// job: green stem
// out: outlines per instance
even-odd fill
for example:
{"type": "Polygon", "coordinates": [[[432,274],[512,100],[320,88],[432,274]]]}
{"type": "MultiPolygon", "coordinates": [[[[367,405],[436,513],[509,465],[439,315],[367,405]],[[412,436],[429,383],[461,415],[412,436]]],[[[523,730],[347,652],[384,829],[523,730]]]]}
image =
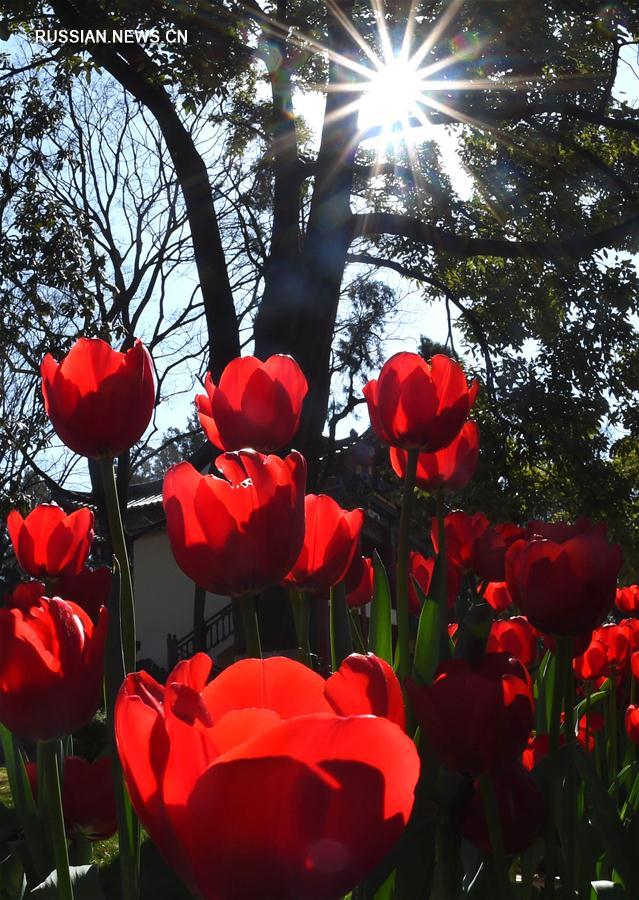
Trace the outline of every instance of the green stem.
{"type": "MultiPolygon", "coordinates": [[[[37,800],[37,813],[42,823],[47,823],[49,816],[47,809],[49,801],[45,783],[46,777],[46,765],[45,756],[47,752],[47,743],[39,741],[36,746],[36,785],[35,796],[37,800]]],[[[44,834],[45,844],[45,850],[48,860],[47,867],[50,872],[52,859],[52,849],[50,829],[45,828],[44,834]]]]}
{"type": "Polygon", "coordinates": [[[590,719],[591,697],[592,690],[590,680],[586,679],[585,684],[586,700],[585,711],[585,744],[586,752],[588,752],[590,735],[590,719]]]}
{"type": "MultiPolygon", "coordinates": [[[[448,638],[447,628],[448,618],[446,577],[447,571],[444,497],[442,491],[436,491],[434,495],[436,514],[438,538],[438,551],[434,575],[433,592],[439,606],[439,616],[441,633],[440,645],[444,652],[440,655],[442,659],[449,658],[450,654],[448,651],[450,646],[448,638]]],[[[474,577],[469,573],[471,580],[473,599],[477,595],[474,586],[474,577]]]]}
{"type": "Polygon", "coordinates": [[[134,671],[136,660],[136,641],[134,604],[131,574],[114,472],[113,460],[109,458],[100,458],[99,463],[105,495],[105,500],[112,550],[119,564],[121,576],[121,634],[125,668],[126,673],[134,671]]]}
{"type": "Polygon", "coordinates": [[[115,557],[112,562],[112,576],[111,591],[108,603],[109,617],[105,659],[105,675],[104,686],[109,742],[113,767],[113,778],[118,828],[119,854],[122,895],[123,900],[137,900],[139,880],[139,825],[133,810],[125,785],[119,756],[117,750],[114,726],[114,712],[117,695],[125,676],[125,668],[122,645],[121,612],[121,571],[118,561],[115,557]]]}
{"type": "Polygon", "coordinates": [[[260,659],[262,655],[255,596],[251,594],[242,595],[238,600],[241,613],[244,632],[246,656],[260,659]]]}
{"type": "Polygon", "coordinates": [[[556,758],[559,746],[559,737],[561,720],[563,689],[564,669],[561,657],[561,645],[559,643],[556,656],[550,720],[549,743],[549,750],[552,757],[556,758]]]}
{"type": "Polygon", "coordinates": [[[348,609],[349,613],[353,643],[357,648],[358,653],[366,654],[367,650],[365,644],[361,628],[357,618],[357,611],[354,609],[348,609]]]}
{"type": "Polygon", "coordinates": [[[574,711],[574,677],[572,667],[573,637],[563,637],[558,640],[563,645],[561,655],[564,668],[563,678],[564,684],[564,728],[567,742],[573,742],[576,738],[575,732],[574,711]]]}
{"type": "Polygon", "coordinates": [[[511,894],[508,864],[504,847],[502,830],[498,806],[493,784],[487,776],[482,776],[479,781],[487,824],[497,882],[498,897],[502,900],[510,900],[511,894]]]}
{"type": "Polygon", "coordinates": [[[329,603],[329,620],[331,663],[332,670],[336,672],[343,660],[353,652],[353,646],[351,633],[350,622],[346,600],[346,593],[343,581],[330,588],[329,603]]]}
{"type": "MultiPolygon", "coordinates": [[[[566,870],[566,887],[569,894],[573,893],[577,875],[580,866],[579,857],[579,842],[576,838],[577,830],[577,815],[576,811],[577,799],[577,787],[574,769],[570,767],[566,773],[563,803],[566,823],[565,832],[567,846],[564,853],[564,857],[567,861],[566,870]]],[[[573,638],[569,636],[559,639],[562,645],[561,656],[564,669],[564,723],[566,742],[572,743],[576,742],[574,715],[575,697],[574,673],[572,668],[573,650],[573,638]]]]}
{"type": "MultiPolygon", "coordinates": [[[[556,831],[555,826],[560,795],[559,774],[559,741],[564,683],[565,677],[565,657],[566,646],[562,638],[557,638],[556,651],[554,666],[554,677],[550,715],[549,745],[550,765],[552,774],[551,783],[551,799],[545,838],[545,892],[549,896],[554,895],[555,879],[556,831]]],[[[567,665],[572,665],[569,657],[567,665]]]]}
{"type": "Polygon", "coordinates": [[[301,591],[294,587],[290,587],[288,592],[290,604],[293,616],[297,640],[299,656],[300,661],[307,666],[312,668],[311,661],[310,642],[309,638],[310,620],[310,598],[305,592],[301,591]]]}
{"type": "Polygon", "coordinates": [[[48,819],[57,875],[57,895],[60,900],[73,900],[74,896],[69,866],[68,849],[63,816],[58,767],[57,742],[45,742],[40,745],[42,751],[39,755],[44,769],[44,782],[46,797],[48,819]]]}
{"type": "Polygon", "coordinates": [[[69,851],[70,862],[72,866],[76,866],[89,865],[91,862],[93,850],[91,841],[83,834],[77,834],[71,840],[69,851]]]}
{"type": "Polygon", "coordinates": [[[461,874],[460,841],[458,829],[454,825],[448,814],[442,813],[438,818],[438,824],[436,836],[436,866],[434,876],[435,881],[432,894],[439,897],[454,898],[459,896],[461,884],[461,874]]]}
{"type": "Polygon", "coordinates": [[[635,812],[639,799],[639,772],[635,778],[633,785],[631,789],[627,800],[622,810],[621,815],[622,822],[624,822],[629,813],[635,812]]]}
{"type": "Polygon", "coordinates": [[[409,672],[409,615],[408,592],[408,565],[410,549],[410,515],[415,485],[419,451],[411,448],[407,453],[407,458],[399,527],[397,562],[397,577],[396,581],[397,589],[397,636],[396,661],[399,678],[402,684],[409,672]]]}
{"type": "Polygon", "coordinates": [[[616,777],[618,769],[618,737],[617,704],[616,674],[613,668],[610,675],[609,702],[609,717],[608,721],[609,735],[609,743],[608,780],[613,790],[613,798],[616,802],[617,796],[617,788],[616,777]]]}

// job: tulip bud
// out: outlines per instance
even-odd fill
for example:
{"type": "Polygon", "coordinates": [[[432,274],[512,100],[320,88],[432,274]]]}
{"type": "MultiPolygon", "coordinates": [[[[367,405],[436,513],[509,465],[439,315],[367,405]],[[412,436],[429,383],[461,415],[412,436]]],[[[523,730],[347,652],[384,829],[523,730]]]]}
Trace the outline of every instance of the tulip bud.
{"type": "Polygon", "coordinates": [[[209,372],[205,383],[206,395],[196,395],[196,403],[200,422],[210,442],[221,450],[232,451],[250,447],[265,453],[271,452],[289,444],[298,430],[303,401],[308,389],[306,380],[298,364],[291,356],[273,355],[263,362],[252,356],[233,359],[225,368],[216,387],[209,372]]]}
{"type": "Polygon", "coordinates": [[[152,359],[141,341],[137,340],[132,348],[124,353],[114,350],[104,340],[80,338],[61,362],[57,363],[50,354],[46,355],[41,365],[42,389],[46,412],[58,436],[73,451],[88,458],[117,457],[132,447],[140,438],[150,422],[155,402],[155,386],[152,359]]]}

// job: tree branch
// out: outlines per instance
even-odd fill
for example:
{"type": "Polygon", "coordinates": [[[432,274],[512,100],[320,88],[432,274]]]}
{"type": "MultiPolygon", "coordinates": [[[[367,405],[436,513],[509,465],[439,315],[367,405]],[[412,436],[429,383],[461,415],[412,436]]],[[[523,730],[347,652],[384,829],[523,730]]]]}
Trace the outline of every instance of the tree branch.
{"type": "Polygon", "coordinates": [[[483,354],[486,367],[486,384],[488,395],[494,400],[494,388],[495,372],[488,340],[478,319],[475,315],[450,289],[444,282],[425,274],[422,270],[367,253],[347,254],[347,262],[352,263],[370,265],[391,269],[403,277],[431,285],[445,296],[445,298],[457,308],[470,325],[483,354]]]}
{"type": "MultiPolygon", "coordinates": [[[[202,292],[209,340],[210,360],[209,368],[217,378],[227,363],[240,352],[238,326],[222,241],[206,166],[196,148],[191,135],[182,123],[169,96],[158,77],[150,81],[150,76],[156,75],[152,62],[142,49],[133,45],[118,45],[118,49],[106,44],[90,45],[90,51],[96,62],[107,70],[123,87],[152,113],[161,131],[172,160],[183,194],[193,242],[194,254],[202,292]]],[[[85,15],[90,4],[69,0],[51,0],[51,7],[64,26],[93,28],[100,23],[103,12],[98,8],[92,8],[93,17],[85,15]]]]}
{"type": "Polygon", "coordinates": [[[431,247],[435,250],[466,258],[481,255],[502,258],[537,258],[556,259],[561,257],[584,258],[599,249],[618,246],[624,239],[631,237],[636,239],[639,226],[639,210],[635,210],[620,223],[590,234],[583,234],[564,239],[536,241],[527,239],[517,240],[490,238],[477,238],[456,234],[440,227],[431,225],[413,217],[391,212],[375,212],[352,215],[352,239],[383,234],[400,236],[431,247]]]}

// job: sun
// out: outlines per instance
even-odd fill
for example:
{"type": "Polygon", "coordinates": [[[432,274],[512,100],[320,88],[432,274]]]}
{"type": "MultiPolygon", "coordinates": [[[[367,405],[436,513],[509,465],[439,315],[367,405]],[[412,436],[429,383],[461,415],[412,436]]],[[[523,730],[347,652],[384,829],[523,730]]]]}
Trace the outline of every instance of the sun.
{"type": "Polygon", "coordinates": [[[395,143],[405,137],[406,132],[413,127],[428,127],[428,119],[423,108],[427,103],[428,82],[413,61],[396,57],[373,72],[368,83],[363,84],[362,96],[359,102],[358,127],[364,136],[369,136],[379,146],[391,143],[395,143]]]}

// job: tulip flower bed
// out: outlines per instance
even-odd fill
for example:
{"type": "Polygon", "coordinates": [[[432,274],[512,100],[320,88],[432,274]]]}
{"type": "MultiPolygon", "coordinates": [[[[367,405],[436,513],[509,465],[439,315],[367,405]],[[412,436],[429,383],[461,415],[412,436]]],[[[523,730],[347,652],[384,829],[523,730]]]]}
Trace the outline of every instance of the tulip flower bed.
{"type": "MultiPolygon", "coordinates": [[[[163,500],[171,548],[178,566],[202,589],[232,596],[242,619],[247,654],[212,678],[212,660],[200,653],[179,662],[163,684],[135,666],[135,605],[113,462],[147,429],[154,403],[153,365],[142,343],[120,354],[101,341],[80,339],[60,363],[48,355],[41,366],[45,409],[58,436],[77,453],[99,462],[113,566],[87,567],[95,523],[91,508],[67,513],[49,503],[8,517],[7,527],[24,579],[0,611],[0,738],[15,811],[0,860],[0,898],[135,898],[149,896],[149,875],[140,864],[141,824],[180,882],[180,896],[219,900],[402,900],[430,898],[639,897],[639,763],[639,708],[635,706],[639,659],[639,587],[617,587],[622,552],[596,523],[490,523],[482,513],[446,510],[447,491],[463,489],[473,476],[479,451],[478,427],[469,419],[477,391],[457,363],[439,354],[428,363],[413,353],[396,354],[364,390],[372,425],[404,487],[394,569],[361,554],[362,510],[345,510],[331,497],[306,493],[306,462],[293,446],[307,386],[299,366],[288,357],[236,359],[196,402],[203,430],[220,452],[209,475],[183,462],[165,474],[163,500]],[[273,585],[288,593],[297,636],[297,658],[262,657],[255,596],[273,585]],[[413,549],[409,525],[416,486],[434,495],[430,558],[413,549]],[[91,761],[74,753],[73,737],[102,707],[106,713],[108,745],[91,761]],[[91,864],[93,843],[118,833],[118,887],[91,864]],[[308,631],[312,608],[328,611],[330,659],[318,659],[308,631]]],[[[154,881],[153,897],[170,896],[154,881]]]]}

